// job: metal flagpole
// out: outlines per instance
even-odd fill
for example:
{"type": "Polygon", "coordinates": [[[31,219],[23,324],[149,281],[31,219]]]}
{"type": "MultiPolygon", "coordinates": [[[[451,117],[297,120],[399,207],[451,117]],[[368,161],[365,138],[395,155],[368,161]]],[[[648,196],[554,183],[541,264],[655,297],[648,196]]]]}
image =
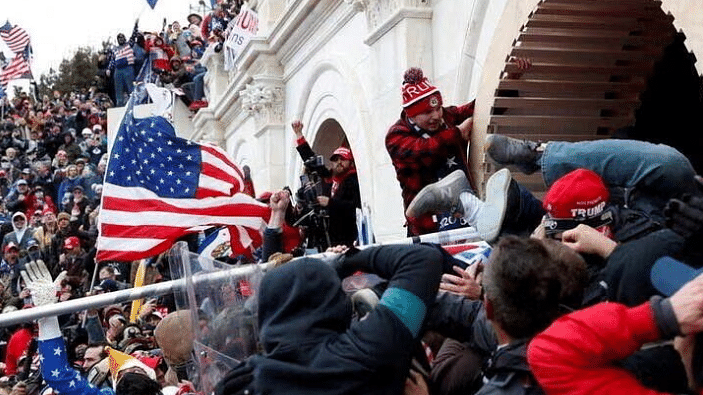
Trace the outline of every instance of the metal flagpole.
{"type": "MultiPolygon", "coordinates": [[[[178,291],[186,291],[186,277],[177,280],[173,280],[149,285],[80,298],[63,302],[0,314],[0,328],[49,316],[56,316],[109,305],[122,303],[144,298],[164,295],[178,291]]],[[[410,237],[388,242],[359,247],[364,248],[381,245],[430,243],[447,244],[463,241],[468,242],[481,240],[476,230],[471,227],[467,227],[418,236],[410,237]]],[[[246,265],[215,272],[200,273],[193,275],[192,280],[195,285],[216,284],[229,280],[234,276],[242,276],[251,274],[258,270],[267,270],[269,263],[246,265]]],[[[330,253],[315,254],[319,256],[329,255],[330,253]]]]}
{"type": "MultiPolygon", "coordinates": [[[[103,294],[85,297],[68,301],[0,314],[0,328],[15,324],[32,321],[44,317],[61,315],[104,306],[112,304],[117,304],[151,296],[159,296],[186,289],[186,278],[152,284],[140,287],[116,291],[103,294]]],[[[215,272],[197,274],[192,277],[193,283],[198,285],[207,284],[215,284],[229,280],[234,276],[240,276],[250,274],[258,270],[266,270],[269,264],[253,264],[215,272]]]]}

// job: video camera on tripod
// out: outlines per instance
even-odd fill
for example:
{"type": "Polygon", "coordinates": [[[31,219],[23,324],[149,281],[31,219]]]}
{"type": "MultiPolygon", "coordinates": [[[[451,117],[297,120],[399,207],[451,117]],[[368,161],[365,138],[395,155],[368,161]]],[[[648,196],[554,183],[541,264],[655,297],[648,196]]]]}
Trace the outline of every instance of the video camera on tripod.
{"type": "Polygon", "coordinates": [[[306,230],[306,248],[317,248],[320,252],[324,251],[330,246],[329,227],[329,214],[327,210],[318,203],[317,196],[327,196],[325,192],[324,177],[329,176],[329,171],[324,165],[324,159],[321,155],[317,155],[310,158],[304,162],[306,172],[300,176],[301,186],[296,195],[296,199],[301,208],[301,216],[292,226],[303,226],[306,230]]]}

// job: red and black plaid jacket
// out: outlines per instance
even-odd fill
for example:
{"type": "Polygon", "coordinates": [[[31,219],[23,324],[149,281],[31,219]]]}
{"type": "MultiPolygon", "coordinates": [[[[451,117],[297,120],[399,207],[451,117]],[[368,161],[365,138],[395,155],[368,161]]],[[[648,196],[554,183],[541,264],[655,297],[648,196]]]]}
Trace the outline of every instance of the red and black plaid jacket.
{"type": "MultiPolygon", "coordinates": [[[[463,139],[457,125],[473,115],[474,109],[474,101],[458,107],[445,107],[443,116],[445,127],[435,132],[420,130],[414,125],[410,123],[404,111],[401,113],[401,117],[389,130],[385,138],[386,147],[396,171],[397,178],[400,183],[405,209],[423,187],[435,182],[457,169],[462,169],[471,181],[467,161],[468,141],[463,139]]],[[[432,219],[432,214],[426,214],[417,218],[408,218],[409,234],[415,235],[437,232],[437,225],[432,219]]]]}

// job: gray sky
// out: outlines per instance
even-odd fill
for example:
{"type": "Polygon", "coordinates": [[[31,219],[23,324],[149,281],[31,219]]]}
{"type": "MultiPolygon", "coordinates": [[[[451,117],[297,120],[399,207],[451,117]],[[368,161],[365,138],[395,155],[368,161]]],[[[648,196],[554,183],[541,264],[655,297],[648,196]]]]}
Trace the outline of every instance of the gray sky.
{"type": "MultiPolygon", "coordinates": [[[[71,55],[77,47],[86,46],[100,48],[102,41],[111,36],[114,44],[116,33],[123,32],[128,38],[131,33],[135,19],[140,16],[139,30],[160,31],[165,16],[169,23],[177,19],[182,25],[186,23],[186,16],[192,12],[189,8],[190,4],[197,5],[198,0],[159,0],[154,10],[148,6],[146,0],[36,0],[30,1],[0,0],[0,26],[7,20],[25,29],[30,36],[34,52],[33,73],[37,81],[42,73],[48,73],[50,67],[57,69],[62,59],[71,55]]],[[[0,39],[0,48],[9,59],[13,54],[0,39]]]]}

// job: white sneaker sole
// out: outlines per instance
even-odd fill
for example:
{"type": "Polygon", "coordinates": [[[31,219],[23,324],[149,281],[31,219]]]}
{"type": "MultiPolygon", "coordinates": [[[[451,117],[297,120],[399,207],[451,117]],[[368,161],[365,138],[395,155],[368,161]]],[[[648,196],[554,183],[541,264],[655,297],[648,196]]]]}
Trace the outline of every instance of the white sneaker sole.
{"type": "Polygon", "coordinates": [[[499,235],[505,214],[507,205],[508,191],[511,179],[511,173],[507,168],[503,168],[492,175],[487,182],[486,187],[486,193],[484,205],[477,220],[476,229],[482,239],[488,242],[494,241],[499,235]]]}

